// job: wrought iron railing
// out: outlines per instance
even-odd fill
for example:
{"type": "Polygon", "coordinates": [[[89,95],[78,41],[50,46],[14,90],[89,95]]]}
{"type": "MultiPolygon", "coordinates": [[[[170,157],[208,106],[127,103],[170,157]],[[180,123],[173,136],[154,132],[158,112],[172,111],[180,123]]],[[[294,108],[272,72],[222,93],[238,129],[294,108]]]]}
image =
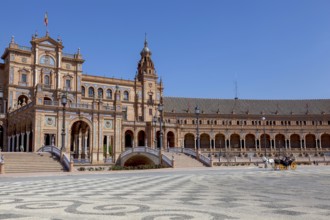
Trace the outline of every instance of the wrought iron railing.
{"type": "MultiPolygon", "coordinates": [[[[46,152],[51,153],[57,157],[57,158],[61,158],[61,150],[55,146],[53,145],[48,145],[46,146],[42,146],[44,147],[39,148],[37,152],[46,152]]],[[[67,170],[70,170],[70,156],[68,154],[64,153],[63,152],[62,163],[67,170]]]]}

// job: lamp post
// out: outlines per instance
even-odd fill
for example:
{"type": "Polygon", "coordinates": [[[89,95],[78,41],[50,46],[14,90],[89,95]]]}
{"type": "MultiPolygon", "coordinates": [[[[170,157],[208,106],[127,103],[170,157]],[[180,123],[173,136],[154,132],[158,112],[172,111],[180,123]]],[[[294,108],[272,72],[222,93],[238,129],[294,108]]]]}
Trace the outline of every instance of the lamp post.
{"type": "Polygon", "coordinates": [[[63,106],[63,118],[62,131],[61,136],[62,134],[62,142],[61,149],[61,153],[66,152],[65,143],[65,134],[66,136],[65,131],[65,107],[67,103],[67,95],[68,94],[64,93],[61,98],[61,103],[63,106]]]}
{"type": "Polygon", "coordinates": [[[163,135],[162,126],[163,116],[162,111],[163,113],[163,105],[161,102],[158,106],[158,110],[160,114],[160,136],[159,141],[160,151],[162,148],[163,139],[163,135]]]}
{"type": "Polygon", "coordinates": [[[153,118],[154,132],[154,147],[157,148],[157,141],[156,128],[157,118],[155,115],[153,118]]]}
{"type": "Polygon", "coordinates": [[[195,112],[197,120],[197,147],[199,153],[200,150],[200,144],[199,129],[199,118],[200,110],[198,106],[195,107],[195,112]]]}
{"type": "Polygon", "coordinates": [[[265,152],[264,156],[266,157],[266,141],[265,126],[265,122],[266,118],[264,117],[262,117],[263,125],[264,140],[264,144],[265,152]]]}

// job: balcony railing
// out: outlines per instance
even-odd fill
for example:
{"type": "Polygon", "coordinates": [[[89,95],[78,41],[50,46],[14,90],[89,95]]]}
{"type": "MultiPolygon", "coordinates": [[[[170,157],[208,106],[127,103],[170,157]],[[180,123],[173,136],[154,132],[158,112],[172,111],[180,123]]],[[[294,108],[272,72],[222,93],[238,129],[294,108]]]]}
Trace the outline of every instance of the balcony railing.
{"type": "Polygon", "coordinates": [[[62,56],[65,57],[74,59],[75,57],[75,55],[73,54],[66,53],[62,53],[62,56]]]}

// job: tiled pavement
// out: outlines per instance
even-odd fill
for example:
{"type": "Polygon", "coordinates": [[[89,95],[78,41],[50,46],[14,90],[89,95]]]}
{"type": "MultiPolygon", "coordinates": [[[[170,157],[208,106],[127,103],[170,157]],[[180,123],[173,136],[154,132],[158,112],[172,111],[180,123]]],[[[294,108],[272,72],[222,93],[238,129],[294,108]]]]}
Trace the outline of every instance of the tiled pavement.
{"type": "Polygon", "coordinates": [[[145,220],[182,219],[293,219],[330,219],[330,166],[298,167],[297,171],[272,171],[254,167],[244,168],[222,168],[178,169],[171,169],[131,172],[123,172],[82,175],[28,176],[16,177],[0,176],[0,219],[121,219],[141,219],[145,220]]]}

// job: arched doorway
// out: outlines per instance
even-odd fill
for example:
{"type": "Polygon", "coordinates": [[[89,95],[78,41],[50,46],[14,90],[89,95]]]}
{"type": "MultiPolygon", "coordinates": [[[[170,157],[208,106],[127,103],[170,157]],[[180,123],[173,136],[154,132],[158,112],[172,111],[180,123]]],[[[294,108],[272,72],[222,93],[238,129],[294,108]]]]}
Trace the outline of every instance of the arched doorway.
{"type": "Polygon", "coordinates": [[[316,138],[314,134],[307,134],[305,138],[306,142],[306,148],[316,148],[316,138]]]}
{"type": "Polygon", "coordinates": [[[215,148],[223,148],[224,150],[225,146],[225,136],[222,134],[216,134],[215,139],[215,148]]]}
{"type": "Polygon", "coordinates": [[[174,147],[175,145],[175,137],[173,132],[171,131],[170,130],[167,134],[167,143],[168,147],[174,147]]]}
{"type": "Polygon", "coordinates": [[[193,134],[189,133],[185,135],[184,138],[184,144],[185,148],[195,148],[195,138],[193,134]]]}
{"type": "Polygon", "coordinates": [[[145,132],[142,130],[138,132],[138,146],[145,146],[145,132]]]}
{"type": "Polygon", "coordinates": [[[285,148],[285,136],[282,134],[277,134],[275,137],[275,144],[276,148],[281,149],[281,148],[285,148]]]}
{"type": "Polygon", "coordinates": [[[90,157],[90,138],[91,132],[89,126],[86,122],[82,121],[77,121],[72,125],[71,130],[71,136],[70,141],[71,139],[70,147],[70,151],[71,151],[74,158],[75,159],[89,159],[90,157]]]}
{"type": "Polygon", "coordinates": [[[267,134],[262,134],[260,137],[261,149],[270,148],[270,136],[267,134]]]}
{"type": "Polygon", "coordinates": [[[132,148],[133,146],[134,135],[132,131],[131,130],[127,130],[125,133],[125,148],[132,148]]]}
{"type": "Polygon", "coordinates": [[[233,134],[230,136],[230,140],[231,148],[234,149],[240,148],[241,144],[240,146],[240,136],[237,134],[233,134]]]}
{"type": "Polygon", "coordinates": [[[321,137],[321,147],[324,148],[330,148],[330,135],[328,134],[323,134],[321,137]]]}
{"type": "Polygon", "coordinates": [[[27,104],[28,102],[28,97],[25,95],[20,95],[17,100],[17,104],[20,105],[24,104],[22,103],[27,104]]]}
{"type": "Polygon", "coordinates": [[[210,149],[210,136],[208,134],[204,133],[202,135],[201,133],[200,140],[200,148],[204,148],[204,149],[206,148],[210,149]]]}
{"type": "Polygon", "coordinates": [[[52,100],[48,97],[44,97],[43,101],[44,99],[43,103],[44,101],[44,105],[51,105],[52,104],[52,100]]]}
{"type": "Polygon", "coordinates": [[[293,134],[290,136],[290,140],[291,148],[296,149],[300,149],[300,136],[297,134],[293,134]]]}
{"type": "Polygon", "coordinates": [[[256,149],[255,136],[256,135],[251,134],[247,134],[245,137],[245,144],[246,148],[249,152],[249,150],[254,150],[256,149]]]}

